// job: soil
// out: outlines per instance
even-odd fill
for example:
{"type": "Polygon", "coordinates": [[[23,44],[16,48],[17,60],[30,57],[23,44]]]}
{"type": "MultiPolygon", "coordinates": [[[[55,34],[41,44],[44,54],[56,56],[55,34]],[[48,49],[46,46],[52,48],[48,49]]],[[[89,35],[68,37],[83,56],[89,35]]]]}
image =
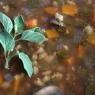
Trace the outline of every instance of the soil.
{"type": "MultiPolygon", "coordinates": [[[[20,42],[21,48],[24,52],[27,52],[31,59],[32,58],[34,54],[38,58],[34,61],[38,63],[33,65],[36,67],[36,72],[30,79],[24,69],[21,61],[16,57],[10,62],[10,69],[5,71],[4,66],[4,56],[2,50],[3,52],[2,46],[0,49],[0,95],[34,95],[32,94],[47,86],[52,85],[56,86],[63,91],[64,95],[95,95],[95,68],[94,70],[95,64],[95,45],[91,45],[93,44],[87,42],[85,36],[87,34],[83,34],[82,30],[84,29],[84,25],[81,21],[88,23],[88,24],[93,26],[94,29],[94,24],[95,22],[91,21],[90,18],[92,6],[95,6],[94,4],[94,0],[92,0],[92,3],[88,5],[86,3],[90,0],[72,0],[70,1],[75,1],[79,7],[79,13],[76,15],[72,17],[72,16],[65,15],[64,22],[65,22],[67,26],[62,30],[66,31],[67,28],[69,28],[70,34],[66,34],[65,32],[59,32],[60,37],[53,39],[47,39],[49,40],[41,45],[43,46],[39,46],[37,45],[32,43],[20,42]],[[43,50],[43,54],[42,52],[36,55],[36,52],[40,50],[41,47],[43,50]],[[87,10],[87,14],[85,16],[85,12],[84,7],[88,8],[90,10],[87,10]],[[17,79],[14,77],[16,76],[20,77],[17,79]],[[80,52],[80,46],[82,50],[80,52]],[[42,59],[41,56],[45,56],[42,59]]],[[[66,0],[0,0],[0,11],[6,13],[11,19],[19,14],[23,16],[26,22],[29,19],[36,18],[38,21],[38,26],[45,30],[50,29],[57,29],[61,28],[54,25],[50,24],[51,19],[55,17],[43,11],[45,7],[54,6],[52,1],[58,1],[57,4],[58,2],[57,8],[58,6],[59,13],[61,13],[61,7],[66,0]]]]}

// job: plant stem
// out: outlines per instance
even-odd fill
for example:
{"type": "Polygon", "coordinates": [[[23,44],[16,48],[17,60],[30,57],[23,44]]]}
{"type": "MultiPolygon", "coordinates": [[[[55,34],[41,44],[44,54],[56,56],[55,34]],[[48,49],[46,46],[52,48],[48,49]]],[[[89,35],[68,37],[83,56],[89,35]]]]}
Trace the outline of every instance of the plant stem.
{"type": "Polygon", "coordinates": [[[6,59],[5,65],[5,69],[9,69],[9,63],[8,65],[9,62],[8,57],[9,59],[10,50],[7,55],[6,53],[5,56],[5,61],[6,59]]]}
{"type": "Polygon", "coordinates": [[[8,58],[6,58],[5,69],[9,69],[8,58]]]}

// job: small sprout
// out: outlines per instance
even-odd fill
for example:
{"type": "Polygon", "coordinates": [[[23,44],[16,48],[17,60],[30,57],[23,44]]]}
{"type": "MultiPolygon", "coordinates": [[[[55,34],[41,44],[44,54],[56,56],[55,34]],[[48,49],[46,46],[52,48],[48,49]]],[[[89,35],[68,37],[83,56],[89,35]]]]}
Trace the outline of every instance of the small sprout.
{"type": "Polygon", "coordinates": [[[5,62],[5,69],[9,69],[9,61],[16,56],[18,56],[21,61],[22,61],[24,69],[25,69],[29,77],[31,77],[33,73],[33,64],[29,57],[28,56],[28,55],[22,52],[21,53],[21,48],[22,48],[20,44],[17,45],[17,41],[23,40],[39,44],[42,44],[45,40],[46,42],[46,39],[42,32],[42,31],[39,27],[31,28],[33,29],[24,30],[25,26],[25,24],[24,20],[22,16],[16,16],[14,19],[14,23],[12,22],[10,18],[1,12],[0,13],[0,21],[2,24],[4,28],[2,33],[1,31],[0,34],[0,43],[2,46],[4,50],[5,62]],[[18,39],[19,34],[20,36],[18,39]]]}

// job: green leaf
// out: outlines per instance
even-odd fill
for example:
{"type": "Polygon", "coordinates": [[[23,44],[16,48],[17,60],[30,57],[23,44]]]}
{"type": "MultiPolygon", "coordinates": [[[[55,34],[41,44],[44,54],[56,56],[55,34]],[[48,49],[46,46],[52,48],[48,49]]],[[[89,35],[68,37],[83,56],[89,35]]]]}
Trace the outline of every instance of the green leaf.
{"type": "Polygon", "coordinates": [[[10,18],[1,12],[0,13],[0,21],[4,27],[4,30],[5,28],[6,32],[11,33],[11,32],[13,28],[13,24],[10,18]]]}
{"type": "Polygon", "coordinates": [[[24,30],[24,26],[25,26],[24,20],[22,16],[16,16],[14,19],[14,25],[15,31],[16,33],[20,33],[24,30]]]}
{"type": "Polygon", "coordinates": [[[29,59],[28,55],[24,54],[26,53],[20,52],[19,51],[17,52],[19,57],[21,60],[23,64],[24,68],[26,71],[29,77],[31,77],[33,73],[33,69],[31,60],[29,59]]]}
{"type": "Polygon", "coordinates": [[[40,44],[44,42],[45,40],[46,42],[46,40],[45,36],[41,33],[39,32],[35,32],[31,29],[32,30],[27,30],[22,33],[21,39],[24,40],[36,43],[40,44]]]}
{"type": "Polygon", "coordinates": [[[4,49],[5,54],[7,51],[11,51],[14,47],[15,46],[15,42],[12,36],[7,32],[0,32],[0,42],[4,49]]]}

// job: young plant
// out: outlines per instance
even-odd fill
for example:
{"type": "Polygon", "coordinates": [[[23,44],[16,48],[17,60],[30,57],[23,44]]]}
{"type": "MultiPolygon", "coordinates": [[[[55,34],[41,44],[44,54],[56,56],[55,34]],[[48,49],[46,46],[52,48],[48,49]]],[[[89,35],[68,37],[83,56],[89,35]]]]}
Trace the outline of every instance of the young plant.
{"type": "Polygon", "coordinates": [[[24,30],[25,24],[24,25],[24,20],[22,16],[19,16],[15,17],[13,23],[10,18],[4,14],[5,13],[0,12],[0,21],[3,26],[3,29],[1,29],[0,34],[0,43],[2,46],[4,50],[5,62],[5,69],[8,69],[9,67],[8,62],[9,64],[9,62],[14,56],[18,56],[21,61],[22,61],[24,69],[25,69],[29,77],[31,77],[33,73],[33,67],[32,62],[28,56],[28,55],[23,52],[20,51],[15,49],[16,43],[17,41],[24,40],[35,43],[39,44],[43,43],[46,39],[42,32],[42,30],[38,27],[32,29],[24,30]]]}

